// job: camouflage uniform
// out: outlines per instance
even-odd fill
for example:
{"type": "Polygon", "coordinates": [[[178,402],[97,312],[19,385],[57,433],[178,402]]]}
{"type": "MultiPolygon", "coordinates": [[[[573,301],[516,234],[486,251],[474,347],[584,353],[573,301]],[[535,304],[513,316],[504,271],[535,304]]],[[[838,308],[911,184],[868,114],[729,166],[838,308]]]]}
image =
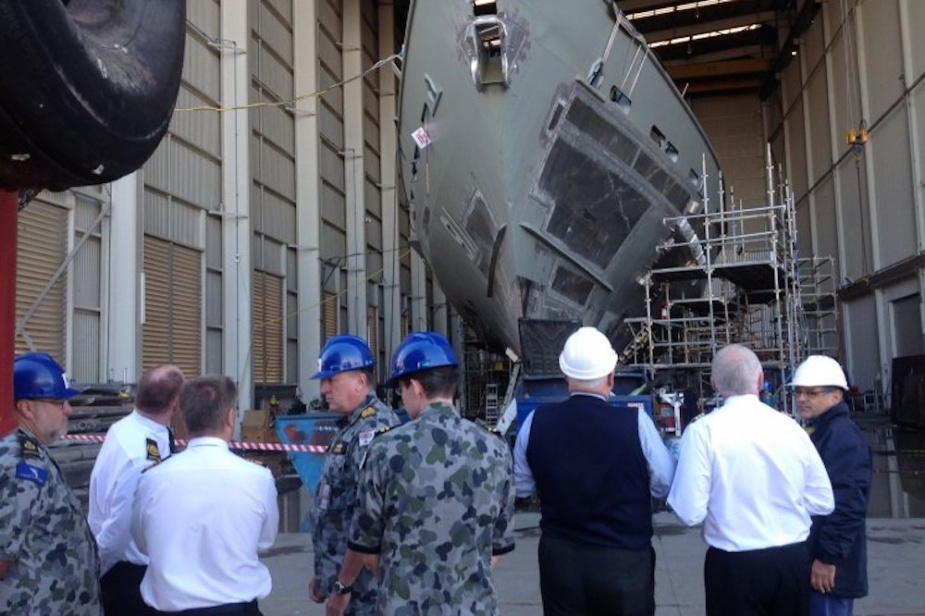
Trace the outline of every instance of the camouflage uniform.
{"type": "MultiPolygon", "coordinates": [[[[346,553],[349,527],[357,502],[356,497],[360,464],[368,446],[377,432],[399,424],[399,419],[393,411],[375,397],[370,397],[346,419],[346,425],[339,430],[330,443],[318,489],[312,503],[312,513],[316,587],[317,594],[324,599],[329,595],[346,553]]],[[[364,570],[356,581],[347,614],[359,615],[374,614],[378,585],[369,570],[364,570]]]]}
{"type": "Polygon", "coordinates": [[[514,550],[513,519],[515,494],[510,450],[503,439],[459,417],[453,406],[443,403],[428,405],[417,419],[378,437],[369,448],[360,481],[359,508],[351,526],[349,547],[357,552],[379,554],[382,574],[378,613],[395,616],[468,615],[491,616],[499,612],[491,571],[491,557],[514,550]]]}
{"type": "Polygon", "coordinates": [[[4,580],[0,580],[0,613],[18,616],[97,616],[101,614],[98,579],[99,561],[95,541],[77,499],[65,481],[60,469],[37,439],[20,429],[0,440],[0,559],[14,561],[4,580]]]}

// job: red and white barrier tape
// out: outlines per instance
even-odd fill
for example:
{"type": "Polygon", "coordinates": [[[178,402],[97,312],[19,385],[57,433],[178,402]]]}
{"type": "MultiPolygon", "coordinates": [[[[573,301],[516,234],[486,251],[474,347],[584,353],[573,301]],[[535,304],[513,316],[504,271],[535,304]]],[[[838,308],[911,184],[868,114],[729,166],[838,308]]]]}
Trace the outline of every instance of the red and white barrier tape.
{"type": "MultiPolygon", "coordinates": [[[[274,451],[296,452],[311,453],[323,453],[327,451],[327,446],[315,445],[252,442],[229,442],[229,448],[239,450],[274,451]]],[[[69,434],[64,437],[66,440],[86,442],[103,442],[105,435],[93,434],[69,434]]],[[[175,443],[180,446],[185,446],[187,442],[178,438],[175,443]]]]}

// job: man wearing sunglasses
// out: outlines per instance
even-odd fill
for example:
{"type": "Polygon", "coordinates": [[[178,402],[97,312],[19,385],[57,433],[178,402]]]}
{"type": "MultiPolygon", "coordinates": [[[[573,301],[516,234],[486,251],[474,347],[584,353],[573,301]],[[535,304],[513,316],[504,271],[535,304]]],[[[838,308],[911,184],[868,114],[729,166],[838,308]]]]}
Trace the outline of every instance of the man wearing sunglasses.
{"type": "Polygon", "coordinates": [[[99,560],[95,541],[77,499],[46,447],[66,435],[71,410],[69,399],[80,393],[71,387],[62,368],[50,355],[43,353],[27,353],[14,360],[14,397],[19,429],[0,439],[0,615],[65,614],[76,616],[99,616],[101,612],[98,578],[99,560]]]}
{"type": "Polygon", "coordinates": [[[811,436],[829,475],[834,490],[835,510],[827,515],[813,517],[808,545],[813,562],[811,572],[810,616],[851,616],[854,599],[866,596],[868,592],[866,543],[866,518],[872,473],[871,450],[867,440],[849,416],[849,410],[844,398],[848,386],[844,373],[836,360],[822,355],[815,355],[807,358],[797,369],[791,384],[799,413],[811,431],[811,436]]]}

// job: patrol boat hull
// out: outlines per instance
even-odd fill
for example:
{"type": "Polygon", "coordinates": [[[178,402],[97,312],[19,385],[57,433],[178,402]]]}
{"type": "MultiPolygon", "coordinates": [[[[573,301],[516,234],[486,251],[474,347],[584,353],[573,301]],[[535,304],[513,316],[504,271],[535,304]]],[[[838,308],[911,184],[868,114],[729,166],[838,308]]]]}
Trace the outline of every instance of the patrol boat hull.
{"type": "MultiPolygon", "coordinates": [[[[704,258],[696,239],[702,230],[683,222],[667,227],[663,219],[700,211],[704,176],[717,178],[718,161],[696,119],[655,57],[625,18],[603,0],[480,2],[476,8],[470,0],[443,0],[411,3],[404,47],[399,119],[401,184],[411,212],[412,242],[428,263],[452,305],[490,344],[520,352],[519,319],[573,319],[597,327],[617,342],[623,318],[644,312],[643,274],[653,266],[704,258]],[[673,236],[692,247],[659,255],[657,245],[673,236]]],[[[699,294],[697,283],[686,283],[680,294],[699,294]]]]}

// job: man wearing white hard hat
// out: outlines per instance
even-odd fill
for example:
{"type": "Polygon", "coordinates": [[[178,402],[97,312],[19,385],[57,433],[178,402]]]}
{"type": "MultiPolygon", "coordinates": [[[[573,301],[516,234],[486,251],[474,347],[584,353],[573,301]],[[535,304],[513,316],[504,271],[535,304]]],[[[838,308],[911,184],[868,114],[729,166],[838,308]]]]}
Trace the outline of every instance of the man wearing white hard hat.
{"type": "Polygon", "coordinates": [[[520,498],[539,491],[541,503],[541,537],[539,545],[540,586],[545,616],[590,615],[654,614],[654,579],[655,557],[652,545],[652,498],[666,497],[676,466],[650,418],[643,410],[615,407],[607,403],[613,387],[617,356],[606,336],[592,327],[582,327],[569,337],[558,360],[571,396],[561,403],[542,406],[528,416],[518,434],[514,455],[516,491],[520,498]]]}
{"type": "Polygon", "coordinates": [[[868,591],[865,523],[872,475],[871,450],[867,440],[849,416],[849,409],[843,398],[848,387],[844,373],[837,361],[827,356],[815,355],[807,358],[797,369],[791,384],[799,413],[811,430],[811,438],[823,461],[833,486],[836,507],[831,514],[813,517],[808,545],[813,561],[811,575],[810,616],[851,616],[854,599],[866,596],[868,591]]]}

